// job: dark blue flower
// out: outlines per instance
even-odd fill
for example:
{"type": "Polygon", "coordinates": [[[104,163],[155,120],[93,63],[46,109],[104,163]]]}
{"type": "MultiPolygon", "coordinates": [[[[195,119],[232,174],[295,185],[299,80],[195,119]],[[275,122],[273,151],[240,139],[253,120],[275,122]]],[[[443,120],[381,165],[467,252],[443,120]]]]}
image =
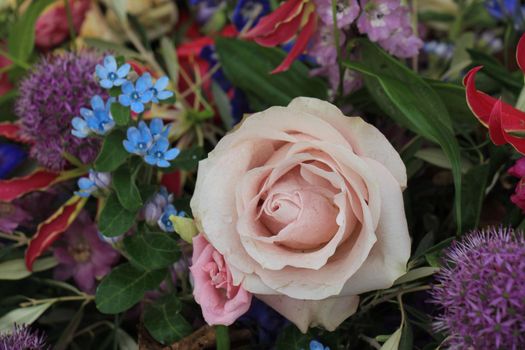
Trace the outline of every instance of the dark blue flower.
{"type": "Polygon", "coordinates": [[[124,148],[130,153],[141,155],[141,156],[146,155],[152,144],[153,140],[150,129],[148,127],[142,120],[137,127],[132,127],[128,128],[127,133],[127,139],[123,141],[124,148]]]}
{"type": "Polygon", "coordinates": [[[122,93],[119,97],[119,103],[124,106],[131,106],[131,110],[136,113],[142,113],[144,110],[144,104],[149,102],[152,100],[153,96],[151,76],[148,72],[139,77],[134,84],[128,81],[122,85],[122,93]]]}
{"type": "MultiPolygon", "coordinates": [[[[215,49],[213,45],[208,45],[203,47],[199,55],[202,59],[206,60],[209,64],[210,70],[218,64],[218,57],[215,49]]],[[[218,68],[212,75],[213,80],[219,84],[222,89],[226,91],[230,89],[232,85],[230,81],[226,77],[222,69],[223,68],[218,68]]]]}
{"type": "Polygon", "coordinates": [[[170,204],[165,207],[165,208],[163,213],[160,218],[159,218],[157,223],[162,230],[166,232],[175,232],[172,221],[170,219],[171,215],[176,216],[183,217],[187,214],[183,211],[178,212],[175,207],[171,204],[170,204]]]}
{"type": "Polygon", "coordinates": [[[256,327],[258,336],[258,341],[261,346],[267,346],[269,347],[274,344],[278,336],[284,327],[289,324],[289,321],[263,302],[256,298],[253,298],[249,309],[238,321],[250,327],[256,327]]]}
{"type": "Polygon", "coordinates": [[[4,179],[18,166],[26,159],[27,155],[25,151],[17,145],[5,143],[6,144],[0,144],[0,179],[4,179]]]}
{"type": "Polygon", "coordinates": [[[239,0],[237,3],[232,16],[232,21],[234,25],[238,31],[242,31],[247,25],[251,28],[257,24],[260,18],[269,13],[271,9],[270,4],[268,0],[239,0]]]}
{"type": "Polygon", "coordinates": [[[144,158],[145,162],[149,164],[164,168],[171,166],[169,162],[174,159],[180,154],[180,150],[176,148],[169,149],[170,144],[167,138],[162,137],[157,140],[148,151],[144,158]]]}
{"type": "Polygon", "coordinates": [[[520,1],[518,0],[485,0],[485,6],[490,15],[494,18],[498,20],[507,20],[513,22],[516,30],[519,30],[523,28],[525,7],[521,6],[520,1]]]}
{"type": "Polygon", "coordinates": [[[115,123],[110,113],[111,103],[116,100],[113,98],[109,98],[105,105],[102,97],[95,95],[91,100],[91,105],[92,109],[85,108],[81,108],[80,111],[82,118],[78,117],[73,118],[72,123],[73,128],[72,130],[72,134],[80,138],[84,138],[88,136],[90,132],[93,132],[100,135],[104,135],[114,127],[115,123]]]}
{"type": "Polygon", "coordinates": [[[104,88],[109,89],[115,86],[120,86],[126,82],[126,78],[129,73],[131,66],[127,63],[118,68],[115,58],[109,55],[104,58],[103,65],[97,65],[95,69],[96,69],[96,73],[100,80],[100,85],[104,88]]]}
{"type": "Polygon", "coordinates": [[[159,100],[164,100],[169,98],[173,96],[173,92],[168,90],[165,90],[169,83],[169,79],[165,76],[163,76],[156,81],[154,85],[150,88],[153,94],[152,99],[153,103],[159,103],[159,100]]]}

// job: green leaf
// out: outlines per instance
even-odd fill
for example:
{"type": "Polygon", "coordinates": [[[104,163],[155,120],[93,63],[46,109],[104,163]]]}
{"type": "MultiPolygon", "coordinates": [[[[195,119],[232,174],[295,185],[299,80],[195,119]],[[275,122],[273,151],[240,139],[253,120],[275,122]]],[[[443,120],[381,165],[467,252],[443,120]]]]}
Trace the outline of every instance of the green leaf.
{"type": "Polygon", "coordinates": [[[228,131],[234,126],[234,121],[232,115],[232,110],[229,98],[226,93],[219,84],[214,81],[212,83],[212,89],[211,89],[214,101],[216,105],[223,124],[228,131]]]}
{"type": "Polygon", "coordinates": [[[84,314],[84,308],[85,304],[82,304],[81,306],[75,313],[66,327],[62,332],[54,347],[54,350],[65,350],[74,338],[74,335],[83,318],[84,314]]]}
{"type": "Polygon", "coordinates": [[[33,273],[42,271],[47,270],[54,267],[58,264],[57,260],[53,257],[47,257],[36,260],[33,266],[33,272],[27,270],[26,265],[24,259],[16,259],[7,261],[0,263],[0,280],[18,280],[23,279],[29,276],[33,273]]]}
{"type": "Polygon", "coordinates": [[[385,112],[397,122],[429,140],[439,144],[449,159],[451,164],[455,188],[455,204],[458,232],[462,231],[461,196],[461,161],[458,143],[453,132],[451,120],[447,109],[436,92],[420,77],[401,63],[367,40],[361,40],[362,56],[367,58],[359,62],[345,62],[344,65],[349,68],[363,73],[366,86],[373,98],[385,112]]]}
{"type": "Polygon", "coordinates": [[[194,146],[186,149],[182,149],[178,156],[174,160],[170,161],[171,166],[164,172],[169,172],[173,171],[177,169],[188,171],[195,170],[197,167],[199,161],[205,158],[206,154],[203,148],[198,146],[194,146]]]}
{"type": "Polygon", "coordinates": [[[115,335],[117,344],[119,345],[118,349],[123,350],[138,350],[139,348],[138,344],[135,341],[130,335],[120,328],[116,330],[116,334],[115,335]]]}
{"type": "Polygon", "coordinates": [[[395,331],[388,339],[383,345],[380,349],[381,350],[398,350],[399,348],[399,344],[401,339],[402,331],[403,327],[401,327],[395,331]]]}
{"type": "Polygon", "coordinates": [[[464,225],[465,229],[472,229],[478,227],[482,207],[485,196],[485,191],[488,185],[490,166],[489,164],[483,164],[471,168],[464,178],[464,184],[462,190],[462,196],[464,219],[464,225]]]}
{"type": "Polygon", "coordinates": [[[474,65],[483,65],[483,69],[482,72],[517,93],[520,91],[523,86],[523,80],[521,72],[520,72],[519,76],[512,75],[500,62],[491,56],[484,53],[480,51],[469,49],[468,52],[472,60],[474,65]]]}
{"type": "Polygon", "coordinates": [[[182,305],[178,298],[174,294],[170,294],[158,299],[145,310],[144,317],[144,325],[149,332],[156,340],[165,344],[170,344],[183,338],[192,333],[192,327],[183,317],[180,313],[182,305]]]}
{"type": "Polygon", "coordinates": [[[125,233],[132,227],[135,222],[136,212],[138,211],[130,211],[124,208],[120,203],[115,193],[112,193],[107,200],[105,205],[101,212],[98,227],[103,235],[109,237],[115,237],[125,233]]]}
{"type": "Polygon", "coordinates": [[[9,53],[15,58],[24,62],[28,60],[34,48],[35,34],[35,24],[41,12],[49,5],[55,1],[53,0],[41,0],[37,1],[32,1],[28,8],[10,28],[7,41],[9,53]]]}
{"type": "Polygon", "coordinates": [[[180,251],[177,242],[166,233],[140,233],[124,238],[124,247],[132,263],[133,263],[145,269],[157,269],[166,267],[173,264],[175,262],[180,258],[180,251]]]}
{"type": "MultiPolygon", "coordinates": [[[[432,147],[433,148],[427,148],[421,149],[416,152],[415,157],[425,161],[430,164],[446,169],[453,169],[449,159],[444,153],[441,149],[432,147]]],[[[464,175],[472,167],[472,163],[466,158],[462,158],[461,167],[461,171],[464,175]]]]}
{"type": "Polygon", "coordinates": [[[136,211],[143,206],[143,202],[140,193],[136,184],[136,179],[137,173],[140,168],[141,163],[135,164],[135,168],[131,168],[126,164],[117,169],[117,170],[112,177],[112,183],[119,201],[124,208],[132,212],[136,211]]]}
{"type": "Polygon", "coordinates": [[[399,344],[399,350],[413,350],[413,346],[414,338],[412,329],[411,325],[408,322],[404,324],[404,325],[401,337],[399,344]]]}
{"type": "Polygon", "coordinates": [[[117,102],[111,104],[111,114],[117,125],[124,126],[128,125],[130,121],[130,108],[124,106],[117,102]]]}
{"type": "Polygon", "coordinates": [[[293,325],[290,325],[282,331],[277,340],[276,345],[277,350],[300,350],[309,348],[309,340],[307,336],[301,333],[297,327],[293,325]]]}
{"type": "Polygon", "coordinates": [[[46,303],[28,307],[15,309],[9,312],[0,318],[0,334],[6,331],[10,331],[15,323],[19,325],[23,324],[30,325],[40,317],[53,303],[49,302],[50,303],[46,303]]]}
{"type": "Polygon", "coordinates": [[[401,276],[396,280],[395,280],[393,285],[397,285],[410,282],[413,281],[426,277],[430,276],[438,272],[440,268],[430,267],[421,267],[409,271],[405,274],[401,276]]]}
{"type": "Polygon", "coordinates": [[[170,78],[172,82],[173,86],[178,86],[178,80],[179,68],[178,59],[176,54],[176,50],[171,40],[167,37],[162,37],[160,42],[160,46],[161,54],[167,69],[170,78]]]}
{"type": "Polygon", "coordinates": [[[97,309],[101,312],[107,314],[114,314],[126,311],[142,299],[146,291],[156,288],[166,276],[167,270],[157,270],[151,271],[138,269],[128,263],[121,265],[114,269],[105,277],[97,288],[95,300],[97,309]]]}
{"type": "Polygon", "coordinates": [[[320,79],[311,77],[307,66],[297,60],[288,71],[277,74],[269,74],[273,69],[279,65],[286,55],[284,51],[274,48],[265,48],[255,43],[230,38],[216,37],[216,49],[225,74],[232,83],[250,95],[254,95],[269,106],[276,105],[287,105],[294,97],[303,96],[315,97],[326,100],[327,90],[325,83],[320,79]]]}
{"type": "Polygon", "coordinates": [[[125,150],[123,146],[123,141],[127,138],[123,131],[115,130],[106,137],[102,146],[102,148],[94,164],[95,170],[102,172],[111,172],[115,170],[125,162],[130,154],[125,150]]]}
{"type": "Polygon", "coordinates": [[[171,215],[169,218],[173,225],[175,232],[185,241],[191,244],[192,242],[192,238],[198,234],[199,232],[195,224],[193,219],[179,216],[171,215]]]}

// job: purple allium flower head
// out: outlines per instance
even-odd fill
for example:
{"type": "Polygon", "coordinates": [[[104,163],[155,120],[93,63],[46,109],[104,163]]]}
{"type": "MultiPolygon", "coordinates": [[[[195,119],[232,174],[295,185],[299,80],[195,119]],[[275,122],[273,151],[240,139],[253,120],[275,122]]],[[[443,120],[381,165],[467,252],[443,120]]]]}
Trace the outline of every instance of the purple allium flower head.
{"type": "Polygon", "coordinates": [[[433,302],[441,307],[442,313],[437,319],[435,326],[436,330],[444,330],[449,334],[447,345],[451,349],[476,349],[515,350],[522,349],[525,342],[525,238],[522,232],[500,227],[471,232],[460,241],[455,243],[445,254],[443,268],[436,276],[438,283],[432,291],[433,302]]]}
{"type": "Polygon", "coordinates": [[[119,253],[111,247],[111,245],[101,240],[98,235],[98,230],[96,225],[84,211],[63,235],[61,241],[62,244],[57,246],[54,250],[54,255],[60,264],[54,270],[55,279],[64,280],[72,277],[79,288],[84,291],[92,294],[95,290],[96,280],[101,278],[110,272],[111,268],[119,259],[119,253]]]}
{"type": "Polygon", "coordinates": [[[46,344],[46,339],[45,335],[37,331],[32,330],[25,326],[20,326],[15,324],[11,332],[5,333],[0,333],[0,350],[39,350],[50,349],[46,344]]]}
{"type": "MultiPolygon", "coordinates": [[[[337,14],[336,12],[337,25],[339,29],[347,27],[359,16],[360,8],[357,0],[337,0],[336,7],[337,14]]],[[[332,0],[313,0],[316,5],[316,11],[320,18],[323,23],[331,27],[332,27],[334,23],[333,19],[332,6],[332,0]]]]}
{"type": "Polygon", "coordinates": [[[85,163],[93,161],[97,153],[99,141],[95,139],[82,140],[71,134],[72,127],[71,122],[74,117],[79,114],[82,107],[87,107],[92,96],[96,95],[107,96],[103,88],[99,86],[94,77],[95,67],[102,59],[93,52],[85,51],[77,53],[68,52],[60,54],[51,55],[41,60],[21,83],[19,89],[19,97],[16,104],[16,112],[21,119],[24,133],[35,142],[31,150],[31,155],[37,159],[40,164],[52,170],[62,170],[68,162],[61,156],[64,151],[75,156],[85,163]]]}

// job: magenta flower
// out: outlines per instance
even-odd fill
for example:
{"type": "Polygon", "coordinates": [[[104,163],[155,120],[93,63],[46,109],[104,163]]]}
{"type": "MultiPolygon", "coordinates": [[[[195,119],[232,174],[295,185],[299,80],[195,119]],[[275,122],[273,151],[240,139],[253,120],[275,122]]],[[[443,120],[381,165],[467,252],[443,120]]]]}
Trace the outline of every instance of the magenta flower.
{"type": "Polygon", "coordinates": [[[99,86],[94,77],[95,67],[101,60],[99,56],[91,52],[84,51],[77,53],[66,53],[47,56],[35,65],[30,73],[21,83],[19,89],[19,97],[16,103],[16,112],[21,120],[24,134],[35,142],[30,153],[42,165],[52,170],[62,170],[68,162],[62,157],[63,152],[67,152],[75,156],[85,163],[92,162],[97,154],[99,141],[93,138],[87,139],[80,139],[71,134],[72,128],[71,122],[74,117],[79,114],[82,107],[88,107],[90,99],[95,95],[107,96],[104,89],[99,86]]]}
{"type": "Polygon", "coordinates": [[[515,350],[522,349],[525,342],[525,238],[522,232],[500,227],[499,229],[491,228],[481,231],[474,231],[464,237],[462,241],[456,242],[445,254],[444,261],[445,265],[437,275],[438,284],[432,289],[433,302],[441,307],[442,311],[435,324],[436,331],[446,331],[449,335],[446,342],[450,349],[476,349],[515,350]]]}
{"type": "Polygon", "coordinates": [[[118,262],[119,258],[119,253],[113,249],[111,245],[101,240],[98,235],[98,230],[96,225],[86,213],[81,213],[76,220],[64,234],[62,237],[61,244],[54,249],[54,256],[59,261],[59,265],[55,268],[54,275],[56,279],[62,280],[66,280],[72,277],[79,288],[85,292],[92,293],[95,291],[96,280],[100,279],[110,272],[112,266],[118,262]]]}
{"type": "Polygon", "coordinates": [[[516,186],[514,194],[511,197],[511,201],[517,206],[525,213],[525,157],[521,157],[511,168],[508,169],[508,173],[513,176],[521,179],[516,186]]]}

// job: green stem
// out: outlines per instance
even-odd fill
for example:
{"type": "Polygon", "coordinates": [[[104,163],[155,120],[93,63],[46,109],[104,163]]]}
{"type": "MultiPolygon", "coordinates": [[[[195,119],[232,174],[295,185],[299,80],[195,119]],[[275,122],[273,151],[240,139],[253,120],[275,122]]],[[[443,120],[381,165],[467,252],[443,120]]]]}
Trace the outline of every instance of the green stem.
{"type": "Polygon", "coordinates": [[[230,345],[229,330],[227,326],[219,325],[220,326],[216,326],[216,349],[219,350],[230,350],[230,345]]]}
{"type": "Polygon", "coordinates": [[[71,301],[89,301],[94,300],[95,296],[87,294],[82,294],[84,295],[74,296],[67,296],[55,298],[37,299],[29,299],[29,301],[20,304],[21,307],[26,307],[43,304],[50,303],[64,302],[71,301]]]}
{"type": "Polygon", "coordinates": [[[515,107],[521,111],[525,111],[525,86],[524,86],[521,91],[520,93],[516,104],[515,107]]]}
{"type": "Polygon", "coordinates": [[[0,55],[1,55],[7,58],[15,64],[20,67],[26,70],[30,68],[31,67],[28,63],[24,62],[13,56],[8,52],[0,48],[0,55]]]}
{"type": "Polygon", "coordinates": [[[344,74],[344,69],[346,69],[342,67],[342,49],[340,43],[340,35],[339,30],[337,24],[337,0],[332,0],[331,2],[332,8],[333,28],[334,40],[334,44],[336,48],[337,52],[337,63],[339,67],[339,79],[338,93],[341,97],[344,92],[343,86],[344,74]]]}
{"type": "Polygon", "coordinates": [[[70,36],[71,42],[74,49],[75,46],[76,32],[74,26],[72,12],[69,0],[64,0],[64,5],[66,10],[67,20],[70,36]]]}

